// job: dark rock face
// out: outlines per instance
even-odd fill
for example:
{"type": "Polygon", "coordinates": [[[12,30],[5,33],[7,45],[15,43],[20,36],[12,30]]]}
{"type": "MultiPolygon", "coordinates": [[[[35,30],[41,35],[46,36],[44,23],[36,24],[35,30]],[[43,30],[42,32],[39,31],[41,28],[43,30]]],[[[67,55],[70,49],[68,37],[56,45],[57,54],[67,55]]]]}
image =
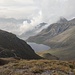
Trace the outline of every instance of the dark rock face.
{"type": "Polygon", "coordinates": [[[25,59],[39,59],[40,57],[36,54],[35,53],[33,49],[24,41],[20,39],[15,35],[11,33],[5,32],[7,31],[0,30],[0,57],[5,57],[3,58],[10,57],[19,57],[25,59]]]}

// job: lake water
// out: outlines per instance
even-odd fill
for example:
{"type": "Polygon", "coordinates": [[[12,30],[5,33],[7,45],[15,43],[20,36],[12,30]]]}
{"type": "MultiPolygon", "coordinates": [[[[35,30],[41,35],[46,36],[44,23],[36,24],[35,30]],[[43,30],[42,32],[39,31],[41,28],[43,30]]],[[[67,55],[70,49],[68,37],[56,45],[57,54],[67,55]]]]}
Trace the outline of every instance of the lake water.
{"type": "Polygon", "coordinates": [[[38,44],[31,42],[27,42],[27,44],[29,44],[35,52],[36,52],[42,51],[50,49],[50,47],[42,44],[38,44]]]}

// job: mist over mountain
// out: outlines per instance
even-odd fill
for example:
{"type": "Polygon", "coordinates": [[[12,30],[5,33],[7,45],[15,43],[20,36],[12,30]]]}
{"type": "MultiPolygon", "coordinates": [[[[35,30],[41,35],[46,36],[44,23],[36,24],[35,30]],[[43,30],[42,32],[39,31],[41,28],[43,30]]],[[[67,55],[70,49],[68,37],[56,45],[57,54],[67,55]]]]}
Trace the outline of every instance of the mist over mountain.
{"type": "Polygon", "coordinates": [[[10,32],[15,33],[13,34],[20,35],[22,33],[21,28],[23,24],[24,21],[28,22],[26,23],[30,23],[32,22],[28,19],[21,19],[9,18],[0,18],[0,29],[10,32]]]}
{"type": "Polygon", "coordinates": [[[25,1],[17,0],[10,0],[12,1],[6,0],[0,0],[0,6],[1,4],[0,9],[0,18],[1,16],[0,23],[2,20],[2,23],[4,19],[1,18],[5,18],[6,22],[5,20],[6,24],[1,23],[0,25],[0,29],[8,31],[18,35],[22,35],[22,34],[27,32],[28,33],[34,29],[35,27],[41,23],[46,22],[44,23],[50,24],[54,23],[59,20],[60,17],[62,16],[68,19],[68,20],[74,17],[75,15],[75,9],[74,11],[75,7],[75,1],[73,0],[74,1],[68,0],[40,0],[42,1],[38,0],[26,0],[28,1],[24,0],[25,1]],[[69,6],[69,10],[68,8],[69,6]],[[9,20],[10,19],[12,20],[9,20]]]}
{"type": "Polygon", "coordinates": [[[33,36],[37,34],[42,30],[45,28],[46,28],[47,24],[48,23],[43,23],[45,22],[39,24],[34,27],[32,27],[34,28],[30,30],[21,34],[19,37],[25,40],[31,36],[33,36]]]}
{"type": "Polygon", "coordinates": [[[56,36],[70,28],[74,26],[75,26],[75,23],[72,23],[72,20],[69,21],[64,18],[60,18],[56,23],[51,24],[46,28],[41,31],[41,32],[34,36],[29,37],[27,40],[29,42],[33,42],[47,44],[48,45],[46,41],[47,41],[56,36]],[[71,22],[70,23],[70,21],[71,21],[71,22]]]}
{"type": "Polygon", "coordinates": [[[3,24],[7,23],[18,24],[22,24],[23,22],[24,21],[28,21],[26,22],[30,23],[30,20],[26,19],[21,19],[9,18],[0,18],[0,23],[5,23],[3,24]]]}
{"type": "Polygon", "coordinates": [[[15,19],[15,18],[0,18],[0,29],[5,30],[5,31],[11,32],[22,38],[24,37],[26,39],[28,37],[32,35],[34,35],[41,31],[45,26],[47,23],[42,22],[42,23],[39,23],[38,21],[40,21],[41,22],[41,20],[40,19],[38,20],[39,17],[40,17],[41,13],[39,13],[39,16],[33,18],[33,19],[30,20],[29,19],[15,19]],[[38,21],[36,21],[37,19],[38,21]],[[38,22],[38,23],[37,22],[38,22]]]}
{"type": "Polygon", "coordinates": [[[61,16],[57,22],[58,23],[67,23],[68,21],[66,18],[62,17],[61,16]]]}
{"type": "Polygon", "coordinates": [[[75,0],[0,0],[0,75],[75,75],[75,0]]]}

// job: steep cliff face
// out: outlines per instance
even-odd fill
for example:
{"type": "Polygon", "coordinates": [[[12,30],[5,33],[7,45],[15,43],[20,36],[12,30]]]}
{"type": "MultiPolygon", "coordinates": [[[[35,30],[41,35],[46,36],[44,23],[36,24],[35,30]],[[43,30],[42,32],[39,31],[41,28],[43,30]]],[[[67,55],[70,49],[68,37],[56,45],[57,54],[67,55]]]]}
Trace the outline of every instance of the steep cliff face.
{"type": "Polygon", "coordinates": [[[24,41],[20,39],[15,35],[11,33],[5,32],[7,31],[0,30],[0,57],[6,57],[4,58],[9,57],[19,57],[25,59],[39,59],[40,58],[28,44],[24,41]]]}

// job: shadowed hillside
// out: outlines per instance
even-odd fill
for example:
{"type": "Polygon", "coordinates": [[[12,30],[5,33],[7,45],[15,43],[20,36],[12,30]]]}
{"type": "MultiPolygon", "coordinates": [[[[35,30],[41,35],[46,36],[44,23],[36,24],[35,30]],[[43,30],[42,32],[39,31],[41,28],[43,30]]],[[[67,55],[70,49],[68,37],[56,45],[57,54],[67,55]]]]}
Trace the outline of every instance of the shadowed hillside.
{"type": "Polygon", "coordinates": [[[0,57],[5,57],[3,58],[10,57],[18,57],[26,59],[36,59],[41,58],[36,54],[35,54],[34,50],[24,41],[20,39],[15,35],[11,33],[5,32],[7,31],[0,30],[0,57]]]}

